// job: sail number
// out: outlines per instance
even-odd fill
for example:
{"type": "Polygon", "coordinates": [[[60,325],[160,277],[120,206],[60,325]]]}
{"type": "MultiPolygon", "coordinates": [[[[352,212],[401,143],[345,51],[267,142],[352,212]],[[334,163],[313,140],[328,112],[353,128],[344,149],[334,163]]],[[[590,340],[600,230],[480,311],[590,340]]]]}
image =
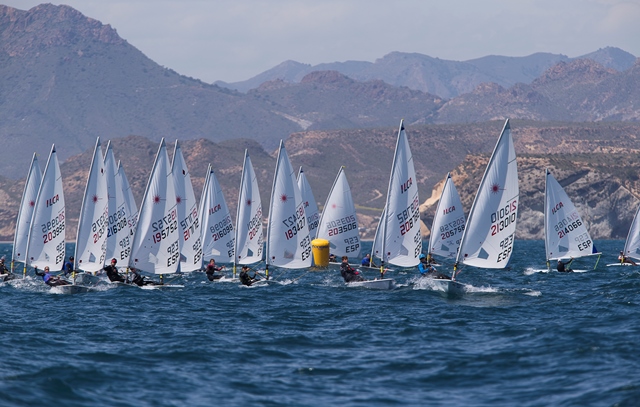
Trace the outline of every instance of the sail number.
{"type": "Polygon", "coordinates": [[[505,229],[511,224],[516,222],[517,214],[516,210],[517,208],[517,201],[515,200],[508,203],[502,208],[491,214],[491,224],[490,228],[492,237],[505,229]]]}
{"type": "Polygon", "coordinates": [[[169,267],[177,263],[180,257],[180,254],[179,245],[178,241],[176,241],[170,245],[167,249],[167,254],[168,252],[169,256],[167,259],[167,267],[169,267]]]}
{"type": "Polygon", "coordinates": [[[174,232],[176,232],[178,228],[177,217],[177,210],[174,208],[170,213],[164,216],[151,224],[154,233],[153,236],[153,242],[158,243],[167,238],[174,232]]]}
{"type": "MultiPolygon", "coordinates": [[[[180,221],[180,224],[183,232],[184,242],[188,241],[191,236],[192,235],[196,234],[196,231],[199,227],[199,219],[197,210],[195,206],[194,206],[189,214],[184,219],[180,221]]],[[[197,234],[199,237],[199,232],[197,234]]]]}
{"type": "Polygon", "coordinates": [[[578,229],[582,224],[579,214],[577,212],[573,212],[568,216],[557,223],[554,228],[557,233],[559,238],[561,239],[573,231],[578,229]]]}
{"type": "Polygon", "coordinates": [[[228,214],[225,218],[214,225],[210,226],[209,229],[213,241],[217,241],[221,239],[225,236],[233,231],[233,227],[230,216],[228,214]]]}
{"type": "Polygon", "coordinates": [[[357,225],[356,218],[354,215],[350,215],[333,221],[326,222],[326,226],[328,230],[328,236],[333,236],[353,230],[357,230],[357,225]]]}
{"type": "Polygon", "coordinates": [[[127,236],[125,238],[121,239],[118,243],[121,249],[120,252],[120,260],[124,260],[130,255],[131,249],[131,243],[130,238],[131,237],[127,236]]]}
{"type": "Polygon", "coordinates": [[[292,238],[297,235],[297,233],[305,228],[306,224],[306,219],[303,204],[300,204],[293,214],[282,220],[282,222],[288,229],[284,231],[285,236],[287,240],[292,238]]]}
{"type": "Polygon", "coordinates": [[[301,254],[301,257],[303,261],[309,258],[312,252],[310,240],[309,236],[306,236],[299,244],[300,246],[303,250],[301,254]]]}
{"type": "Polygon", "coordinates": [[[587,232],[584,233],[576,237],[574,240],[579,243],[578,246],[578,250],[581,251],[586,250],[590,248],[592,243],[587,232]]]}
{"type": "Polygon", "coordinates": [[[62,211],[49,221],[41,225],[42,230],[43,234],[43,240],[44,244],[48,243],[64,232],[65,228],[65,223],[64,221],[66,212],[62,211]]]}
{"type": "MultiPolygon", "coordinates": [[[[247,225],[247,229],[249,230],[249,240],[253,240],[253,239],[258,233],[262,224],[262,207],[260,206],[257,211],[254,217],[250,221],[247,225]]],[[[260,245],[260,238],[257,243],[260,245]]],[[[262,235],[261,233],[259,237],[262,235]]]]}
{"type": "Polygon", "coordinates": [[[396,215],[400,226],[400,234],[403,236],[408,232],[412,230],[414,226],[414,224],[418,224],[419,218],[419,206],[418,195],[416,194],[413,201],[411,203],[407,208],[396,215]]]}
{"type": "Polygon", "coordinates": [[[346,253],[358,253],[360,250],[360,242],[358,236],[355,236],[344,239],[346,253]]]}
{"type": "Polygon", "coordinates": [[[497,262],[500,262],[504,260],[508,260],[510,258],[510,254],[512,250],[514,237],[515,232],[510,235],[505,238],[506,239],[501,240],[499,245],[502,250],[502,251],[498,253],[497,262]]]}

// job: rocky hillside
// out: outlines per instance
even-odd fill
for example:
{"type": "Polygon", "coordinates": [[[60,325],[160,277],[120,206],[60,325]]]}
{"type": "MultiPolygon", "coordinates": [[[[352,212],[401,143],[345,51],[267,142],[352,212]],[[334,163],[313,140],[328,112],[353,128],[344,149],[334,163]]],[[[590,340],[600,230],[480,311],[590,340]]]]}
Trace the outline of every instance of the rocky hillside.
{"type": "MultiPolygon", "coordinates": [[[[544,179],[544,168],[549,167],[591,225],[594,238],[618,238],[626,235],[630,221],[639,203],[640,191],[640,124],[628,123],[577,124],[573,123],[544,123],[512,121],[511,125],[518,157],[521,199],[521,207],[518,234],[519,238],[541,238],[544,179]]],[[[344,166],[356,205],[363,238],[372,238],[384,203],[397,132],[397,127],[364,130],[310,131],[295,134],[285,141],[293,167],[303,166],[319,205],[323,204],[340,166],[344,166]]],[[[424,237],[428,236],[432,218],[442,181],[451,170],[467,213],[503,123],[498,121],[468,125],[446,125],[406,126],[417,172],[420,197],[425,203],[421,209],[424,237]]],[[[180,141],[193,180],[196,193],[199,197],[208,163],[212,163],[231,210],[235,214],[244,150],[248,149],[259,180],[263,206],[267,210],[275,163],[276,150],[267,151],[255,141],[244,139],[214,143],[208,139],[180,141]]],[[[157,142],[139,136],[112,140],[116,157],[122,161],[137,201],[141,200],[158,146],[157,142]]],[[[88,150],[63,162],[62,168],[69,223],[67,238],[73,239],[92,150],[88,150]]],[[[14,181],[0,177],[0,239],[11,241],[24,180],[14,181]]]]}

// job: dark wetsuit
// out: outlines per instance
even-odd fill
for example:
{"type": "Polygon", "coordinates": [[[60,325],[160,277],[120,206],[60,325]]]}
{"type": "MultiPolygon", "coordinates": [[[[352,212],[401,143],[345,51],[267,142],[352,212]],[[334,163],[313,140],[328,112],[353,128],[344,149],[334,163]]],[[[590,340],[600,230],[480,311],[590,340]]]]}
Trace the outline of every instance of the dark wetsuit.
{"type": "Polygon", "coordinates": [[[573,272],[573,270],[569,268],[564,267],[571,262],[570,261],[563,263],[562,261],[558,261],[557,267],[557,271],[560,272],[573,272]]]}
{"type": "Polygon", "coordinates": [[[0,275],[5,275],[1,277],[0,276],[0,281],[6,281],[10,280],[14,278],[14,276],[11,272],[5,265],[3,262],[1,265],[0,263],[0,275]]]}
{"type": "Polygon", "coordinates": [[[124,277],[123,277],[119,274],[117,269],[115,266],[109,265],[102,269],[106,272],[107,276],[111,282],[126,282],[124,277]]]}
{"type": "Polygon", "coordinates": [[[210,264],[208,264],[206,268],[206,274],[209,281],[213,281],[219,279],[223,277],[223,275],[216,275],[215,272],[220,271],[224,268],[223,267],[210,264]]]}
{"type": "Polygon", "coordinates": [[[346,283],[353,282],[362,281],[366,280],[361,275],[346,262],[342,262],[341,265],[340,271],[343,278],[346,283]]]}
{"type": "Polygon", "coordinates": [[[244,270],[240,272],[239,278],[242,284],[248,286],[252,285],[257,280],[255,277],[255,272],[253,278],[249,276],[248,272],[244,270]]]}
{"type": "Polygon", "coordinates": [[[138,286],[153,285],[157,284],[156,283],[150,280],[145,280],[145,277],[144,277],[136,271],[132,269],[131,274],[132,274],[130,283],[138,286]]]}

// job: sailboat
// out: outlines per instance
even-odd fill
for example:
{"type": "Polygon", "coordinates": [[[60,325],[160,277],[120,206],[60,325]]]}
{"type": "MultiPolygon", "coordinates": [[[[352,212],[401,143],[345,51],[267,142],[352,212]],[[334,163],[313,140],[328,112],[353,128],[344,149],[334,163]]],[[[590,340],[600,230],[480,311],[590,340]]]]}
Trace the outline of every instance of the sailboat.
{"type": "MultiPolygon", "coordinates": [[[[65,203],[61,173],[54,144],[53,145],[47,162],[35,202],[29,232],[25,254],[28,266],[41,269],[48,267],[52,270],[61,270],[65,259],[65,229],[66,225],[65,210],[65,203]]],[[[74,284],[52,287],[52,292],[65,293],[74,293],[87,292],[90,288],[74,284]]]]}
{"type": "MultiPolygon", "coordinates": [[[[162,284],[164,275],[176,273],[179,265],[180,255],[180,228],[178,222],[178,215],[174,179],[169,166],[169,160],[165,142],[163,137],[160,144],[144,195],[139,213],[129,261],[129,267],[150,273],[160,275],[160,280],[162,284]]],[[[182,287],[182,285],[147,285],[140,287],[148,289],[163,287],[182,287]]]]}
{"type": "Polygon", "coordinates": [[[550,261],[595,255],[599,255],[590,236],[585,223],[564,190],[556,180],[548,169],[546,169],[545,198],[545,244],[547,264],[547,268],[550,269],[550,261]]]}
{"type": "Polygon", "coordinates": [[[359,258],[361,250],[361,244],[359,234],[359,227],[357,219],[355,206],[343,166],[339,170],[335,180],[327,197],[318,223],[317,234],[317,238],[329,241],[330,252],[338,258],[345,256],[352,258],[359,258]]]}
{"type": "Polygon", "coordinates": [[[217,262],[225,263],[229,263],[233,262],[234,256],[234,247],[235,231],[229,210],[220,185],[210,164],[209,164],[200,203],[200,218],[202,221],[202,233],[203,257],[205,261],[215,258],[217,262]]]}
{"type": "MultiPolygon", "coordinates": [[[[632,259],[640,260],[640,206],[635,214],[628,233],[623,251],[624,257],[634,258],[632,259]]],[[[611,264],[606,265],[608,266],[628,266],[633,265],[632,263],[619,261],[621,262],[611,264]]]]}
{"type": "Polygon", "coordinates": [[[268,278],[269,266],[275,266],[290,269],[310,268],[312,261],[311,244],[305,211],[301,193],[297,183],[296,176],[286,151],[283,141],[281,139],[276,165],[270,201],[266,248],[266,265],[265,274],[268,278]]]}
{"type": "Polygon", "coordinates": [[[306,216],[309,229],[309,236],[311,240],[315,239],[319,222],[319,210],[313,192],[304,172],[302,167],[300,167],[297,180],[299,188],[301,192],[306,216]]]}
{"type": "Polygon", "coordinates": [[[120,163],[116,164],[112,148],[110,141],[107,145],[104,161],[104,165],[107,181],[107,185],[109,204],[108,206],[109,210],[107,236],[107,242],[105,258],[110,259],[115,258],[119,264],[126,266],[129,261],[135,228],[135,220],[138,211],[132,196],[128,182],[120,163]],[[131,202],[133,202],[133,207],[128,203],[129,195],[131,195],[131,202]]]}
{"type": "Polygon", "coordinates": [[[383,279],[385,263],[403,267],[416,267],[419,262],[419,256],[422,251],[422,240],[420,230],[419,200],[416,174],[412,156],[403,121],[401,120],[398,133],[384,210],[381,216],[374,241],[373,250],[380,257],[381,282],[387,281],[390,288],[394,283],[392,279],[383,279]]]}
{"type": "Polygon", "coordinates": [[[237,208],[233,274],[233,278],[236,279],[236,264],[249,265],[262,261],[264,241],[262,215],[262,206],[258,186],[257,178],[247,150],[245,150],[245,154],[237,208]]]}
{"type": "Polygon", "coordinates": [[[466,223],[460,197],[449,173],[448,173],[435,213],[431,228],[431,234],[429,240],[429,256],[435,255],[447,259],[454,260],[457,254],[466,223]]]}
{"type": "Polygon", "coordinates": [[[481,181],[469,214],[455,262],[451,280],[433,279],[440,290],[453,296],[464,293],[464,285],[455,279],[459,273],[458,265],[465,265],[482,268],[497,269],[506,268],[512,255],[516,227],[519,193],[516,156],[512,138],[509,120],[507,119],[492,154],[481,181]]]}
{"type": "Polygon", "coordinates": [[[191,272],[202,268],[202,249],[201,224],[193,187],[188,169],[178,141],[176,140],[174,151],[172,166],[172,172],[175,182],[178,217],[178,222],[180,229],[180,262],[179,270],[182,272],[191,272]]]}
{"type": "Polygon", "coordinates": [[[26,275],[27,268],[26,253],[27,244],[31,221],[39,188],[40,188],[42,177],[42,173],[35,153],[34,153],[26,181],[18,214],[16,221],[16,228],[14,238],[12,257],[11,271],[13,274],[14,268],[14,262],[24,262],[23,275],[26,275]]]}
{"type": "MultiPolygon", "coordinates": [[[[74,261],[76,262],[74,269],[95,273],[104,267],[107,243],[109,216],[109,204],[107,182],[107,174],[104,167],[104,161],[102,157],[100,141],[98,137],[96,143],[81,207],[77,231],[74,261]]],[[[83,282],[89,282],[83,278],[83,282]]]]}

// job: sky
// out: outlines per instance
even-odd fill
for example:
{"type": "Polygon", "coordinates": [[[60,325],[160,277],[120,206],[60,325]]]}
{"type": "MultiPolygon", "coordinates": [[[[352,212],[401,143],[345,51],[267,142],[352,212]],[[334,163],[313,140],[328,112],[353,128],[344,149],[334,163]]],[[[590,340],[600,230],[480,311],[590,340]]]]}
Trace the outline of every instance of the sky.
{"type": "MultiPolygon", "coordinates": [[[[525,56],[538,52],[547,52],[575,57],[609,46],[618,47],[638,57],[640,52],[640,0],[286,0],[68,0],[62,1],[48,0],[54,4],[66,4],[95,19],[116,29],[119,35],[154,61],[179,73],[210,83],[220,80],[230,82],[246,80],[287,60],[310,64],[355,60],[372,62],[393,51],[412,52],[448,60],[462,61],[490,55],[525,56]]],[[[43,2],[28,0],[0,0],[1,4],[25,10],[43,2]]]]}

